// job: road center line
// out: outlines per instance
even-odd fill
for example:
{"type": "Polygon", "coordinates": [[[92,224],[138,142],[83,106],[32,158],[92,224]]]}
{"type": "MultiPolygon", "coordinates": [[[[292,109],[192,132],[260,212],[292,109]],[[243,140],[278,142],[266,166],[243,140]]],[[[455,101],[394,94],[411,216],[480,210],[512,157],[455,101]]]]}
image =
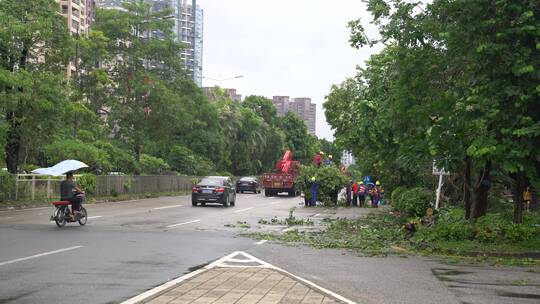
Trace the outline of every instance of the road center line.
{"type": "Polygon", "coordinates": [[[152,210],[160,210],[174,208],[178,207],[182,207],[185,205],[173,205],[169,206],[166,206],[162,207],[152,208],[152,210]]]}
{"type": "Polygon", "coordinates": [[[255,243],[257,245],[261,245],[267,242],[267,240],[262,240],[255,243]]]}
{"type": "Polygon", "coordinates": [[[274,201],[269,204],[273,205],[276,204],[283,202],[281,201],[274,201]]]}
{"type": "Polygon", "coordinates": [[[72,250],[77,249],[82,247],[84,246],[72,246],[74,247],[70,247],[57,250],[34,255],[22,258],[12,260],[3,262],[0,262],[0,266],[2,266],[27,260],[28,260],[45,256],[63,252],[72,250]]]}
{"type": "Polygon", "coordinates": [[[104,216],[90,216],[92,217],[87,217],[87,219],[94,219],[101,218],[104,216]]]}
{"type": "Polygon", "coordinates": [[[234,211],[233,213],[238,213],[246,211],[253,209],[253,207],[248,207],[250,208],[246,208],[234,211]]]}
{"type": "Polygon", "coordinates": [[[167,228],[171,228],[175,227],[189,224],[199,222],[202,220],[198,219],[196,220],[194,220],[182,223],[170,225],[168,226],[165,227],[167,228]]]}

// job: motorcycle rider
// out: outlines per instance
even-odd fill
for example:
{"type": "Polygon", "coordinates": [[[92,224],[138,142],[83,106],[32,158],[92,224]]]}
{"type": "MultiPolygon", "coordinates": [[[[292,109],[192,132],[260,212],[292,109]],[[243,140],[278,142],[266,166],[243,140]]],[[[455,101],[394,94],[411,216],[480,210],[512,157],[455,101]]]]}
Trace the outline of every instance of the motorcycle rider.
{"type": "Polygon", "coordinates": [[[80,207],[82,202],[84,198],[84,191],[79,188],[73,180],[73,172],[66,172],[66,179],[60,183],[61,200],[70,202],[72,206],[72,210],[73,214],[72,215],[73,219],[76,219],[80,214],[80,207]]]}

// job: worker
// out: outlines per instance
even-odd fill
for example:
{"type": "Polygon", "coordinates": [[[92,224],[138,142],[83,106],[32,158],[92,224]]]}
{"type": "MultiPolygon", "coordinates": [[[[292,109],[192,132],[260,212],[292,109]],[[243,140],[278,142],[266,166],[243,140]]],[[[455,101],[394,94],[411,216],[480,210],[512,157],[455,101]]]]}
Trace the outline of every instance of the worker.
{"type": "Polygon", "coordinates": [[[358,192],[359,188],[357,183],[355,180],[352,186],[353,198],[352,202],[352,206],[357,206],[358,204],[358,192]]]}
{"type": "Polygon", "coordinates": [[[325,165],[331,165],[333,160],[333,156],[330,154],[329,154],[327,159],[325,161],[325,165]]]}
{"type": "Polygon", "coordinates": [[[377,190],[378,188],[379,200],[379,204],[381,205],[385,205],[386,203],[385,194],[385,190],[381,183],[378,180],[376,183],[377,190]]]}
{"type": "Polygon", "coordinates": [[[380,195],[379,191],[378,186],[380,186],[380,182],[378,181],[376,181],[376,185],[371,188],[370,192],[372,207],[377,208],[379,203],[380,195]]]}
{"type": "Polygon", "coordinates": [[[310,206],[316,206],[317,198],[317,194],[319,186],[320,185],[315,176],[314,175],[311,179],[311,202],[310,206]]]}
{"type": "Polygon", "coordinates": [[[321,151],[319,153],[314,156],[313,161],[313,165],[316,167],[320,167],[321,164],[323,160],[324,153],[325,152],[321,151]]]}
{"type": "Polygon", "coordinates": [[[352,188],[354,183],[355,182],[351,180],[348,184],[347,182],[346,191],[346,202],[348,206],[350,206],[352,201],[351,196],[352,198],[352,188]]]}
{"type": "Polygon", "coordinates": [[[358,189],[359,207],[364,207],[366,194],[366,186],[365,186],[363,181],[360,181],[358,189]]]}
{"type": "Polygon", "coordinates": [[[531,200],[532,202],[532,192],[531,192],[529,187],[526,187],[526,189],[523,193],[523,197],[524,205],[525,210],[530,210],[531,200]]]}

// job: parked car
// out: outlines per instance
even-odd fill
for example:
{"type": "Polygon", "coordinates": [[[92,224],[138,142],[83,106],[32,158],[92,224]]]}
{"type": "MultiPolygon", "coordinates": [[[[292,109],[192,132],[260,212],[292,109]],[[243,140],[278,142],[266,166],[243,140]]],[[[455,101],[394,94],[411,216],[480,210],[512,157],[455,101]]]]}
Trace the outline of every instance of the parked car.
{"type": "Polygon", "coordinates": [[[197,185],[192,188],[192,206],[197,206],[199,203],[203,206],[208,203],[214,203],[221,204],[225,207],[230,205],[234,207],[236,199],[236,194],[234,184],[230,177],[218,176],[209,176],[201,179],[201,180],[197,185]]]}
{"type": "Polygon", "coordinates": [[[236,186],[236,191],[237,193],[241,192],[248,191],[256,193],[261,193],[261,184],[258,178],[256,177],[242,177],[237,181],[236,186]]]}

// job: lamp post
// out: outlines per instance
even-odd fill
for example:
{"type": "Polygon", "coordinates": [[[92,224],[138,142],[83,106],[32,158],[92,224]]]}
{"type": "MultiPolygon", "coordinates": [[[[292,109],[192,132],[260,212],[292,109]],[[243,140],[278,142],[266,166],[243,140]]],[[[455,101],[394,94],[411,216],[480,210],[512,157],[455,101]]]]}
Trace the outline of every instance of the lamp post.
{"type": "Polygon", "coordinates": [[[242,75],[237,75],[239,76],[230,77],[228,78],[218,79],[207,77],[202,76],[204,77],[201,78],[206,79],[207,79],[220,82],[223,81],[236,79],[245,77],[242,75]]]}

